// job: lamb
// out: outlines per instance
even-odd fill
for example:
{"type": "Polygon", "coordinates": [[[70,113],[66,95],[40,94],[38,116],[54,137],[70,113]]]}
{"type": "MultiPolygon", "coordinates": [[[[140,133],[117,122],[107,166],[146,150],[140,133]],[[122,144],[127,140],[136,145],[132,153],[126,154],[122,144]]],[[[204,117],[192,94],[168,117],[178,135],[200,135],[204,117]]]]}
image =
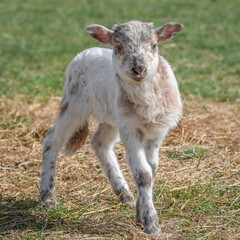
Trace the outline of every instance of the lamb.
{"type": "Polygon", "coordinates": [[[40,200],[48,205],[55,201],[55,172],[57,156],[64,144],[63,154],[67,156],[72,154],[83,145],[88,133],[88,120],[91,115],[99,121],[98,126],[91,139],[91,145],[101,163],[102,168],[111,185],[114,192],[122,203],[134,203],[134,198],[122,173],[113,150],[115,144],[118,140],[119,134],[127,153],[126,157],[137,188],[138,197],[136,201],[136,220],[143,225],[145,233],[154,234],[160,234],[161,230],[159,224],[158,216],[153,203],[153,192],[154,177],[158,168],[158,155],[159,149],[168,131],[178,125],[182,111],[182,104],[177,82],[170,66],[166,60],[158,54],[158,44],[173,37],[183,29],[183,24],[171,22],[154,30],[154,23],[143,23],[139,21],[131,21],[126,23],[117,25],[111,30],[96,24],[88,26],[86,30],[91,36],[102,43],[110,45],[112,49],[94,47],[86,50],[77,55],[70,63],[67,70],[62,100],[59,107],[59,111],[55,124],[48,132],[44,140],[42,168],[40,187],[40,200]]]}

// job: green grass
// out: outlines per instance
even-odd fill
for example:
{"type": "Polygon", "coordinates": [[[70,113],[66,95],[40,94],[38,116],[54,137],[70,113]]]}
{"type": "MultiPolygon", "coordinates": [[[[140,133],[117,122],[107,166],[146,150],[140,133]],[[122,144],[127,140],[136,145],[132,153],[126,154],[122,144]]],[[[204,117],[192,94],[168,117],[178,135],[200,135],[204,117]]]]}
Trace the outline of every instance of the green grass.
{"type": "MultiPolygon", "coordinates": [[[[182,226],[187,232],[184,233],[189,237],[186,239],[201,239],[205,234],[223,226],[225,230],[231,227],[237,230],[239,222],[239,215],[240,201],[233,202],[229,201],[230,196],[235,199],[239,194],[239,185],[226,185],[221,178],[212,178],[209,182],[204,184],[200,181],[194,186],[190,185],[184,189],[176,189],[176,190],[160,185],[159,189],[156,191],[154,196],[160,209],[162,218],[166,217],[169,220],[177,217],[180,223],[182,219],[182,226]]],[[[215,237],[221,237],[221,233],[215,235],[215,237]]],[[[221,239],[225,239],[223,235],[221,239]]]]}
{"type": "Polygon", "coordinates": [[[203,149],[199,147],[195,147],[192,149],[186,146],[183,146],[183,150],[181,151],[172,150],[174,151],[168,151],[169,157],[171,159],[179,160],[175,163],[179,163],[179,161],[182,161],[190,159],[194,160],[195,158],[198,159],[197,168],[198,168],[202,160],[206,158],[208,156],[208,152],[210,152],[206,149],[203,149]]]}
{"type": "Polygon", "coordinates": [[[173,150],[175,151],[169,151],[169,156],[171,159],[184,160],[197,158],[198,159],[204,159],[208,154],[208,150],[197,147],[192,149],[188,148],[190,147],[184,146],[183,147],[183,151],[179,151],[173,150]]]}
{"type": "Polygon", "coordinates": [[[23,1],[17,0],[10,1],[2,0],[0,4],[0,94],[13,98],[19,95],[31,101],[36,96],[44,96],[61,95],[64,82],[66,66],[75,55],[82,50],[99,44],[84,32],[84,27],[92,23],[98,23],[110,28],[116,23],[121,23],[133,19],[145,21],[153,21],[156,27],[170,21],[179,21],[185,25],[184,31],[172,40],[160,46],[160,53],[167,58],[174,68],[183,95],[190,98],[194,96],[221,101],[229,101],[234,102],[239,101],[239,83],[240,73],[239,69],[240,53],[239,49],[240,41],[239,37],[240,31],[239,25],[240,7],[240,2],[236,0],[227,1],[221,0],[212,1],[208,0],[199,1],[181,0],[163,1],[153,0],[147,1],[141,0],[135,1],[121,0],[113,1],[83,0],[79,1],[75,0],[66,1],[60,0],[38,0],[34,1],[28,0],[23,1]]]}

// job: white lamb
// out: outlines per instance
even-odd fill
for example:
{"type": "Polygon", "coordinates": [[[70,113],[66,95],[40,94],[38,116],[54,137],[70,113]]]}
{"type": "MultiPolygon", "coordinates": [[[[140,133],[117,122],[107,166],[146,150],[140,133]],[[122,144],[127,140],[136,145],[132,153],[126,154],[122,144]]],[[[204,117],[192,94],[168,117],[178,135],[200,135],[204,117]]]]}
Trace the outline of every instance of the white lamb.
{"type": "Polygon", "coordinates": [[[134,198],[121,171],[113,149],[119,135],[126,149],[128,162],[138,191],[138,197],[136,203],[137,222],[143,224],[145,233],[157,234],[161,232],[157,213],[154,207],[152,192],[155,174],[158,168],[158,155],[159,149],[169,129],[176,127],[180,119],[182,111],[182,105],[177,83],[173,72],[167,61],[158,54],[157,44],[169,39],[174,36],[183,29],[183,25],[179,23],[169,23],[155,30],[153,23],[144,23],[137,21],[132,21],[124,24],[115,25],[113,31],[99,25],[90,25],[85,29],[92,37],[105,44],[111,45],[113,50],[97,47],[88,49],[77,55],[68,66],[62,101],[59,107],[59,112],[55,124],[46,135],[44,142],[41,181],[40,189],[41,193],[40,199],[48,205],[55,200],[55,170],[57,156],[63,145],[65,145],[64,154],[68,155],[72,154],[83,145],[88,133],[88,121],[91,114],[99,121],[98,127],[91,140],[91,144],[111,185],[113,190],[122,203],[133,202],[134,198]]]}

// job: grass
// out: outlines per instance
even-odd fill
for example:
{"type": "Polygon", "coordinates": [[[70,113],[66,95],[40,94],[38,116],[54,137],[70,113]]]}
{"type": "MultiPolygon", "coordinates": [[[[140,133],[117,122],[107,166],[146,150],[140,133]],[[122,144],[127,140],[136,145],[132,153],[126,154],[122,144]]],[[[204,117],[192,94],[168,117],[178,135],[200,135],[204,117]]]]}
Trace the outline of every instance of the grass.
{"type": "Polygon", "coordinates": [[[160,46],[160,53],[167,58],[174,68],[178,79],[181,90],[184,96],[192,98],[194,96],[221,101],[239,102],[239,80],[240,74],[238,67],[240,57],[239,48],[239,25],[240,5],[238,0],[227,1],[219,0],[190,1],[164,0],[160,2],[156,0],[131,2],[126,0],[114,1],[107,0],[103,1],[69,0],[71,2],[51,0],[22,1],[18,0],[10,1],[2,0],[0,6],[0,63],[0,95],[15,98],[19,94],[30,101],[37,96],[61,96],[66,66],[75,55],[82,50],[99,44],[84,32],[84,27],[92,23],[99,23],[111,28],[114,24],[124,22],[134,18],[145,21],[153,21],[157,27],[169,21],[179,21],[185,25],[184,31],[174,39],[160,46]]]}
{"type": "MultiPolygon", "coordinates": [[[[42,141],[47,131],[53,124],[62,92],[67,65],[76,53],[93,46],[102,46],[84,32],[86,26],[93,23],[98,23],[110,28],[115,24],[134,19],[154,22],[156,27],[171,21],[179,21],[185,25],[184,31],[172,40],[159,46],[159,51],[173,65],[184,101],[184,115],[179,127],[168,135],[159,155],[160,163],[154,186],[154,200],[163,232],[162,239],[214,239],[235,240],[240,239],[240,161],[239,114],[239,81],[240,77],[239,64],[240,57],[239,46],[239,26],[240,4],[238,0],[207,0],[199,1],[181,0],[117,1],[58,0],[12,1],[2,0],[0,4],[0,164],[0,239],[153,239],[145,234],[135,225],[135,210],[119,203],[102,172],[98,160],[89,146],[89,138],[86,145],[72,157],[67,158],[59,157],[56,179],[58,205],[48,212],[38,204],[42,141]]],[[[136,191],[125,161],[124,147],[120,143],[115,150],[121,166],[135,196],[136,191]]],[[[94,131],[97,122],[91,121],[90,132],[94,131]]]]}
{"type": "MultiPolygon", "coordinates": [[[[10,235],[15,236],[17,234],[24,236],[28,235],[28,239],[45,239],[46,236],[56,233],[60,236],[62,234],[67,238],[71,238],[71,234],[78,233],[80,238],[85,233],[91,235],[99,236],[99,239],[120,237],[130,239],[132,234],[129,229],[125,229],[125,234],[121,233],[122,227],[117,224],[123,219],[126,223],[130,223],[135,230],[134,221],[135,216],[133,209],[129,209],[123,206],[116,206],[111,199],[106,198],[99,202],[100,207],[101,202],[106,201],[105,206],[106,208],[88,212],[88,207],[80,204],[73,206],[63,201],[59,203],[57,207],[47,211],[38,205],[38,202],[30,199],[22,199],[19,197],[5,198],[1,199],[0,211],[2,215],[1,224],[1,228],[4,233],[2,236],[10,235]],[[108,229],[104,227],[101,221],[106,222],[110,225],[108,229]],[[94,227],[94,223],[101,226],[103,228],[94,227]]],[[[210,239],[229,239],[227,233],[233,231],[238,231],[239,221],[239,212],[240,202],[229,202],[229,195],[236,197],[240,191],[239,186],[235,185],[227,186],[223,181],[220,189],[218,179],[213,179],[210,183],[206,184],[198,183],[183,190],[174,190],[160,185],[156,190],[154,198],[157,209],[161,214],[161,219],[168,224],[177,220],[179,222],[176,226],[177,230],[181,232],[177,236],[184,234],[189,239],[200,239],[204,236],[215,236],[210,239]]]]}
{"type": "MultiPolygon", "coordinates": [[[[89,146],[89,139],[80,151],[68,158],[59,157],[56,177],[58,206],[47,211],[39,205],[37,201],[39,194],[38,186],[41,164],[41,145],[47,129],[49,129],[56,115],[60,98],[52,98],[47,102],[29,104],[12,100],[2,100],[0,107],[1,116],[0,153],[0,184],[1,188],[0,203],[0,238],[5,239],[148,239],[135,224],[135,210],[119,203],[100,168],[98,160],[89,146]]],[[[156,176],[154,190],[154,200],[163,231],[162,239],[238,239],[240,235],[239,227],[240,223],[240,195],[239,128],[239,120],[235,116],[240,113],[237,106],[224,103],[194,102],[185,102],[185,112],[180,126],[169,134],[166,139],[159,156],[160,162],[159,170],[156,176]]],[[[125,152],[122,145],[118,144],[115,150],[121,166],[135,196],[136,190],[125,162],[125,152]]],[[[96,121],[91,121],[90,129],[91,135],[96,127],[96,121]]]]}
{"type": "Polygon", "coordinates": [[[204,239],[211,235],[213,239],[229,239],[230,236],[228,235],[227,230],[233,229],[237,229],[239,225],[239,216],[238,211],[240,206],[239,203],[229,201],[229,195],[236,197],[240,191],[239,186],[233,185],[227,186],[224,182],[217,178],[213,178],[208,184],[199,182],[193,186],[189,185],[186,189],[173,190],[169,188],[164,188],[160,189],[159,201],[158,203],[161,208],[162,217],[163,216],[167,217],[167,220],[170,221],[175,218],[181,223],[178,225],[188,239],[204,239]]]}

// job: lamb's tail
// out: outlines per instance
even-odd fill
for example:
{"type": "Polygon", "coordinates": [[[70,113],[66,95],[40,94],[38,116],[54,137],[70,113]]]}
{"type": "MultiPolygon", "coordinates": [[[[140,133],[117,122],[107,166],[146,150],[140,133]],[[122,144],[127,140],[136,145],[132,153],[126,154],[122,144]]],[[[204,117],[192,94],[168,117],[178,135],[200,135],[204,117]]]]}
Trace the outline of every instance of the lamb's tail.
{"type": "Polygon", "coordinates": [[[75,131],[66,144],[65,148],[63,149],[62,153],[66,156],[72,155],[74,153],[80,148],[84,145],[86,139],[89,133],[88,124],[88,122],[86,122],[86,124],[82,127],[75,131]]]}

